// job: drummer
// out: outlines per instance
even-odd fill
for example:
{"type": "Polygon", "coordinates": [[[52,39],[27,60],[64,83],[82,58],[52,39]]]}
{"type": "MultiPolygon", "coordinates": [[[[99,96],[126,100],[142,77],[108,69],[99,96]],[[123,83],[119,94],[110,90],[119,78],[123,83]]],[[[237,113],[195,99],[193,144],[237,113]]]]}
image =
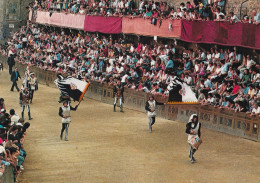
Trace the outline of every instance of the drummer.
{"type": "Polygon", "coordinates": [[[194,163],[196,161],[194,157],[193,156],[197,149],[196,149],[191,145],[191,141],[194,137],[199,139],[201,135],[200,128],[201,130],[201,123],[198,122],[198,116],[196,114],[192,114],[190,117],[190,118],[187,124],[186,125],[186,132],[188,135],[189,151],[189,156],[191,163],[194,163]]]}

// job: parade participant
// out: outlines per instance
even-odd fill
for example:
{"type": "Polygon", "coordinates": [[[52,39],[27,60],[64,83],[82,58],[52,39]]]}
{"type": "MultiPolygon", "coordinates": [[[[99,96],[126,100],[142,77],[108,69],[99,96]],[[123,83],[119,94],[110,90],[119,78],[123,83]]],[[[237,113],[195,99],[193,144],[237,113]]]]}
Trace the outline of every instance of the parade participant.
{"type": "Polygon", "coordinates": [[[113,92],[115,100],[114,103],[114,112],[116,112],[116,107],[117,101],[119,98],[120,106],[120,112],[123,112],[123,104],[122,104],[124,99],[123,92],[124,92],[124,88],[119,80],[116,85],[114,87],[113,92]]]}
{"type": "Polygon", "coordinates": [[[28,79],[28,82],[30,90],[31,95],[31,99],[30,103],[32,103],[34,92],[35,91],[37,90],[37,79],[34,74],[35,73],[30,73],[30,75],[28,79]]]}
{"type": "Polygon", "coordinates": [[[201,130],[201,123],[198,122],[198,116],[196,114],[192,114],[187,124],[186,125],[186,133],[188,134],[189,152],[189,156],[191,163],[194,163],[195,159],[193,156],[196,151],[197,150],[199,145],[200,145],[202,141],[199,139],[201,135],[200,128],[201,130]]]}
{"type": "Polygon", "coordinates": [[[9,67],[9,72],[10,76],[12,73],[12,69],[15,64],[15,60],[14,59],[15,57],[12,53],[8,58],[7,63],[9,67]]]}
{"type": "Polygon", "coordinates": [[[10,91],[13,91],[13,89],[15,86],[17,90],[19,93],[19,89],[17,85],[18,78],[22,79],[21,78],[20,75],[18,71],[18,68],[14,68],[16,69],[12,72],[11,76],[11,80],[13,83],[10,91]]]}
{"type": "Polygon", "coordinates": [[[74,106],[76,107],[74,108],[70,106],[68,101],[64,101],[63,104],[63,106],[59,108],[59,116],[62,117],[62,127],[60,137],[61,141],[63,137],[63,133],[65,129],[65,141],[68,141],[68,131],[69,125],[71,121],[70,111],[73,110],[71,111],[76,111],[78,107],[78,105],[74,106]]]}
{"type": "Polygon", "coordinates": [[[31,98],[30,95],[30,91],[29,93],[27,86],[26,88],[25,86],[23,90],[21,90],[20,95],[20,102],[22,109],[21,114],[23,119],[24,117],[24,112],[25,108],[27,109],[29,120],[33,119],[32,118],[30,114],[30,111],[29,102],[31,98]]]}
{"type": "Polygon", "coordinates": [[[152,95],[150,97],[149,95],[149,100],[146,102],[145,109],[147,112],[149,121],[148,126],[149,124],[149,131],[151,134],[152,130],[152,126],[155,122],[156,113],[155,109],[156,111],[156,106],[159,105],[165,105],[162,103],[160,103],[156,101],[152,95]]]}

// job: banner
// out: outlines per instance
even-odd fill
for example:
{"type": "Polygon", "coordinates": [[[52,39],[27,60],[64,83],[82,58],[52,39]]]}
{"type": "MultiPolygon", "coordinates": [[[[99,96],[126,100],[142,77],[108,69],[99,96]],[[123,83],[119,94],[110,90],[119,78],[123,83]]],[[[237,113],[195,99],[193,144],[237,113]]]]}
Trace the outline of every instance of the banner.
{"type": "Polygon", "coordinates": [[[159,18],[156,25],[152,24],[151,23],[151,19],[147,19],[136,17],[131,18],[129,17],[123,17],[122,20],[122,32],[125,34],[135,34],[147,36],[154,36],[165,37],[180,38],[181,34],[181,20],[177,20],[163,19],[160,22],[159,18]]]}
{"type": "Polygon", "coordinates": [[[109,34],[120,34],[122,31],[122,18],[120,17],[111,17],[95,16],[91,16],[87,15],[85,18],[84,31],[93,32],[99,32],[109,34]]]}
{"type": "Polygon", "coordinates": [[[75,100],[80,102],[82,99],[84,95],[88,88],[89,84],[88,82],[82,81],[72,77],[71,76],[63,77],[59,74],[57,79],[54,82],[60,91],[65,95],[70,97],[75,100]]]}
{"type": "Polygon", "coordinates": [[[78,29],[84,30],[84,27],[85,15],[77,15],[73,14],[57,13],[55,12],[53,13],[41,11],[37,11],[36,23],[43,24],[55,25],[61,27],[66,27],[78,29]]]}
{"type": "Polygon", "coordinates": [[[181,40],[189,42],[201,43],[218,44],[230,46],[239,46],[251,48],[256,49],[260,49],[260,25],[251,24],[245,23],[234,23],[232,24],[228,22],[210,21],[192,21],[182,20],[181,40]]]}

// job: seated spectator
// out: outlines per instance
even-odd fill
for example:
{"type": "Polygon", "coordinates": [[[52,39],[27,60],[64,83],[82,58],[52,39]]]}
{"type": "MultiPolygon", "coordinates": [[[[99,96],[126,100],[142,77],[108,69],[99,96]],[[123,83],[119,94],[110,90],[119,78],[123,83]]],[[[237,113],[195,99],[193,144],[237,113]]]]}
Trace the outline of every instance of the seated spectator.
{"type": "Polygon", "coordinates": [[[253,106],[253,109],[250,115],[251,117],[254,116],[259,115],[260,113],[260,106],[255,102],[253,106]]]}
{"type": "Polygon", "coordinates": [[[18,124],[18,122],[20,118],[18,114],[16,114],[14,109],[11,109],[10,111],[11,125],[15,125],[17,122],[18,124]]]}
{"type": "Polygon", "coordinates": [[[230,23],[235,23],[240,22],[240,21],[236,15],[235,16],[234,12],[230,12],[229,14],[229,18],[228,16],[230,23]]]}

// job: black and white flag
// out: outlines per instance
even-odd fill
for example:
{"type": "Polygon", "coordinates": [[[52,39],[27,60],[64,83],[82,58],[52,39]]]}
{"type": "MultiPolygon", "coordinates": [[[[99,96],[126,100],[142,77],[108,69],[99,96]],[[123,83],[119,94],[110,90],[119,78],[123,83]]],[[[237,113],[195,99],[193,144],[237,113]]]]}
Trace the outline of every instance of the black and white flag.
{"type": "Polygon", "coordinates": [[[88,88],[89,84],[88,82],[82,81],[77,79],[70,76],[64,77],[60,74],[56,76],[58,77],[54,82],[57,86],[60,91],[65,95],[70,97],[75,100],[80,102],[82,99],[88,88]]]}
{"type": "Polygon", "coordinates": [[[170,83],[167,87],[167,89],[169,92],[169,96],[168,103],[175,103],[192,104],[196,104],[198,103],[198,99],[196,97],[195,93],[191,90],[190,86],[189,86],[180,79],[178,77],[174,76],[174,77],[170,83]]]}

